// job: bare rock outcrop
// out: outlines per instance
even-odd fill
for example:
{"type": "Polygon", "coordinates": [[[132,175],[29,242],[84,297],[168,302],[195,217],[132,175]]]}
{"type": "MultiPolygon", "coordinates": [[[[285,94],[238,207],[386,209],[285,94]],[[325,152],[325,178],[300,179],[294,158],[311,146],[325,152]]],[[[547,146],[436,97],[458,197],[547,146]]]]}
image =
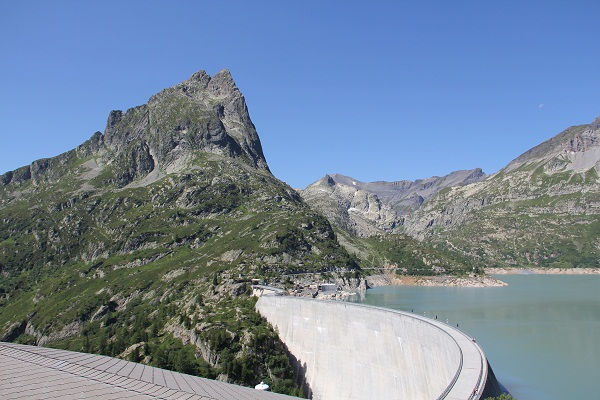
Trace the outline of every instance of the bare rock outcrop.
{"type": "Polygon", "coordinates": [[[196,72],[187,80],[152,96],[147,103],[125,111],[117,110],[110,111],[104,133],[97,132],[87,141],[77,148],[55,157],[37,160],[28,165],[6,173],[0,176],[0,185],[19,185],[30,180],[35,183],[58,179],[68,164],[78,158],[93,156],[101,159],[102,163],[113,169],[114,173],[106,179],[106,183],[124,186],[149,174],[156,169],[172,172],[183,167],[187,158],[191,158],[200,151],[241,159],[253,167],[269,171],[257,132],[250,118],[244,97],[235,84],[228,70],[224,69],[211,77],[204,71],[196,72]]]}
{"type": "Polygon", "coordinates": [[[440,191],[448,187],[464,185],[481,180],[486,176],[480,168],[471,170],[456,171],[442,177],[434,177],[412,181],[403,181],[387,182],[383,181],[371,182],[362,182],[350,177],[339,174],[327,175],[300,192],[304,200],[308,202],[312,207],[326,216],[332,224],[360,237],[365,237],[383,233],[388,234],[401,232],[405,217],[419,208],[430,198],[440,191]]]}

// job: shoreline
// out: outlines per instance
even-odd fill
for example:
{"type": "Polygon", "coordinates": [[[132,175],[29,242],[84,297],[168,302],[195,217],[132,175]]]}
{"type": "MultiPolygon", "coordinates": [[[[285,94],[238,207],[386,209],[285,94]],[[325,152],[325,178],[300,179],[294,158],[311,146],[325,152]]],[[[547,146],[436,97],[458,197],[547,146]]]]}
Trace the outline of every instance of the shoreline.
{"type": "Polygon", "coordinates": [[[521,275],[534,274],[557,275],[595,275],[600,274],[600,268],[527,268],[506,267],[502,268],[484,268],[486,275],[521,275]]]}
{"type": "Polygon", "coordinates": [[[371,288],[383,286],[411,286],[434,287],[472,287],[476,288],[491,287],[502,287],[509,284],[491,275],[531,275],[535,274],[544,275],[600,275],[600,268],[528,268],[505,267],[501,268],[484,268],[485,275],[474,275],[462,276],[444,275],[426,276],[398,275],[392,272],[367,276],[365,280],[367,284],[367,288],[371,288]]]}
{"type": "Polygon", "coordinates": [[[446,275],[424,276],[398,275],[392,273],[388,274],[373,275],[365,277],[368,289],[381,286],[412,286],[435,287],[471,287],[475,288],[492,287],[500,287],[507,286],[507,283],[499,279],[487,275],[477,276],[479,275],[459,276],[446,275]]]}
{"type": "Polygon", "coordinates": [[[391,269],[381,274],[368,275],[351,286],[346,282],[337,281],[337,291],[331,292],[318,290],[312,282],[296,282],[296,287],[287,291],[289,295],[300,297],[309,297],[327,300],[344,300],[372,288],[384,286],[409,286],[432,287],[453,287],[476,288],[499,287],[509,286],[508,284],[496,276],[503,275],[532,275],[536,274],[555,275],[600,275],[600,268],[527,268],[504,267],[500,268],[484,268],[485,274],[481,275],[471,274],[462,276],[448,275],[428,275],[424,276],[408,275],[398,275],[391,269]]]}

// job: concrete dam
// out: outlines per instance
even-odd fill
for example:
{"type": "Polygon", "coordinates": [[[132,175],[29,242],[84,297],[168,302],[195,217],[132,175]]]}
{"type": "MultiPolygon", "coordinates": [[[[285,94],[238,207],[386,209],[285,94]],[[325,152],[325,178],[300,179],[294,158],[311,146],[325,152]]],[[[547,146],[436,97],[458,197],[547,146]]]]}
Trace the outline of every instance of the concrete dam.
{"type": "Polygon", "coordinates": [[[256,308],[273,326],[304,374],[305,381],[314,400],[362,399],[377,400],[381,399],[428,400],[446,399],[451,400],[463,400],[480,399],[501,393],[500,388],[481,348],[474,340],[458,330],[440,322],[409,313],[376,307],[338,301],[326,301],[286,296],[265,295],[258,299],[256,308]]]}

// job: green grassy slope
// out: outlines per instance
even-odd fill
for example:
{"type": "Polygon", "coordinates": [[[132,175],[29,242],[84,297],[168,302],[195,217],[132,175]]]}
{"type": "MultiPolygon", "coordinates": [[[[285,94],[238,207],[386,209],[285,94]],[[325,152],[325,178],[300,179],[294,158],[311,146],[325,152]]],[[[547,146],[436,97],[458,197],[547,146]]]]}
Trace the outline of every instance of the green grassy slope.
{"type": "Polygon", "coordinates": [[[564,268],[597,267],[600,263],[600,181],[595,167],[580,171],[567,169],[561,165],[570,165],[560,156],[531,161],[510,169],[505,169],[485,180],[469,187],[454,188],[441,192],[422,207],[407,225],[411,234],[439,247],[458,252],[482,267],[547,267],[564,268]]]}
{"type": "Polygon", "coordinates": [[[292,369],[274,332],[253,310],[253,302],[249,295],[249,280],[254,277],[273,278],[285,272],[324,271],[344,273],[357,268],[352,258],[337,244],[333,230],[325,219],[308,208],[293,190],[267,172],[250,167],[243,161],[199,152],[182,172],[170,174],[144,187],[119,187],[118,169],[108,166],[96,178],[85,180],[87,159],[73,159],[63,170],[59,179],[0,187],[0,334],[3,339],[48,345],[130,358],[151,364],[212,377],[221,376],[232,382],[250,385],[261,379],[272,383],[274,390],[299,394],[299,388],[293,381],[292,369]]]}
{"type": "Polygon", "coordinates": [[[338,241],[346,248],[349,253],[357,257],[362,269],[365,274],[380,273],[383,267],[395,267],[398,274],[409,275],[437,275],[441,274],[460,275],[484,272],[468,258],[456,252],[450,251],[441,246],[422,243],[406,235],[399,234],[389,235],[379,235],[363,238],[355,236],[341,229],[336,229],[338,241]]]}

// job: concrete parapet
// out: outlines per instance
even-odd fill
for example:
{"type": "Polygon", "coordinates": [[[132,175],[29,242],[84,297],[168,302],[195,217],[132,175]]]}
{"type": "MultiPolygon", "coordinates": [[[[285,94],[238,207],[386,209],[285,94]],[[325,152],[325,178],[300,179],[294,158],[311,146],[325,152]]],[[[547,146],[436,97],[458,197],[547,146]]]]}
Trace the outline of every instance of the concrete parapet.
{"type": "Polygon", "coordinates": [[[339,301],[323,301],[286,296],[263,296],[257,301],[256,308],[277,330],[280,337],[305,373],[305,380],[315,400],[363,399],[375,400],[380,399],[433,400],[437,399],[468,400],[481,398],[488,375],[488,365],[482,350],[472,339],[460,331],[440,322],[409,313],[339,301]]]}

